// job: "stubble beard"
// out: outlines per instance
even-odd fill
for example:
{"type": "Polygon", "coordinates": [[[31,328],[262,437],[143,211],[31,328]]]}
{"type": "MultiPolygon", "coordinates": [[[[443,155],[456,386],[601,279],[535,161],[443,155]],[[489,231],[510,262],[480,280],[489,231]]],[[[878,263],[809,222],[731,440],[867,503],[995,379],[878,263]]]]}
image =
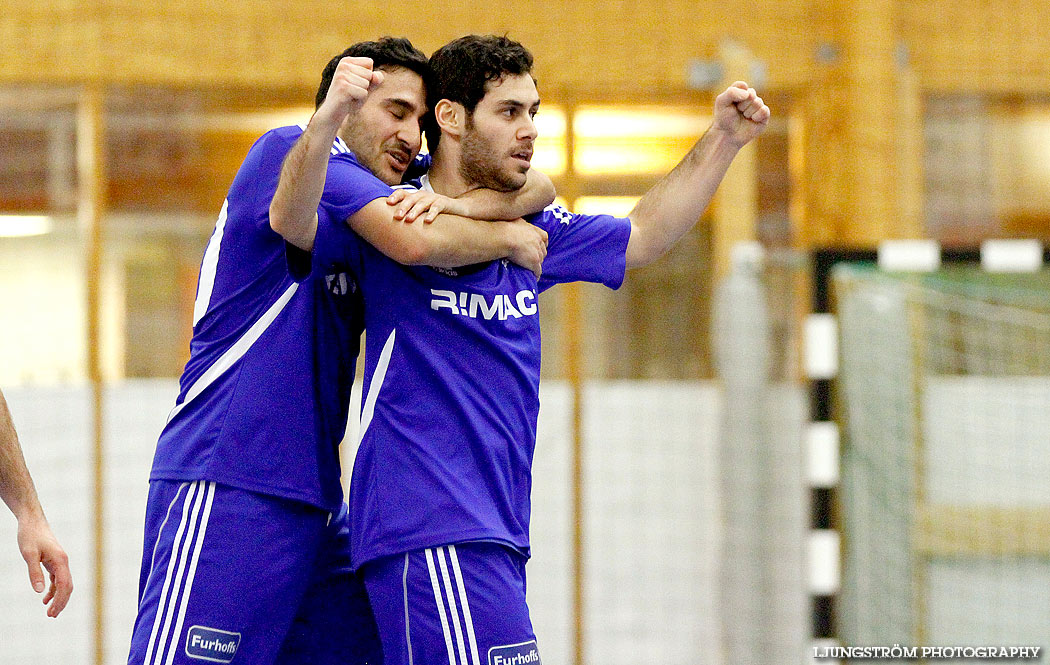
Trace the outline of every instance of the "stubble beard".
{"type": "Polygon", "coordinates": [[[391,185],[401,184],[401,174],[397,173],[385,162],[383,146],[377,144],[377,137],[355,122],[349,127],[346,143],[359,163],[369,170],[375,176],[386,184],[391,185]]]}
{"type": "Polygon", "coordinates": [[[472,119],[468,116],[466,128],[461,144],[461,159],[459,167],[460,176],[470,185],[500,192],[510,192],[523,188],[526,179],[524,174],[509,173],[501,167],[499,153],[484,136],[475,129],[472,119]]]}

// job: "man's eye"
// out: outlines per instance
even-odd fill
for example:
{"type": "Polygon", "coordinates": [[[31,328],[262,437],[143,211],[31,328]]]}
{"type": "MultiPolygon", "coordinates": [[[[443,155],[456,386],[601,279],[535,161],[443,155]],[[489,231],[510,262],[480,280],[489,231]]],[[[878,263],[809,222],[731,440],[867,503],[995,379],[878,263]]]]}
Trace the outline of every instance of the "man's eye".
{"type": "Polygon", "coordinates": [[[514,116],[515,112],[514,108],[503,109],[503,115],[509,118],[514,116]]]}

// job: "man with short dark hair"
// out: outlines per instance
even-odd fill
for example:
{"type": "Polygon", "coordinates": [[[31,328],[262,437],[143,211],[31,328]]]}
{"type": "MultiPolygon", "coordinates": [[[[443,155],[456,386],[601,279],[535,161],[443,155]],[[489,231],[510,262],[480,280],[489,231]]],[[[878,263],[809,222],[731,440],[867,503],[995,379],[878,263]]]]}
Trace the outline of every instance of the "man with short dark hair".
{"type": "MultiPolygon", "coordinates": [[[[697,222],[738,150],[764,130],[770,111],[747,84],[736,83],[716,98],[714,124],[680,164],[643,197],[628,218],[575,215],[555,205],[527,219],[548,233],[548,252],[541,277],[498,261],[467,269],[439,271],[395,265],[363,247],[355,268],[362,276],[368,330],[361,440],[350,492],[353,562],[362,572],[377,620],[387,665],[422,663],[539,663],[539,650],[525,600],[525,565],[529,555],[531,469],[539,404],[540,346],[537,294],[558,282],[591,281],[618,288],[627,269],[654,261],[697,222]],[[395,307],[376,306],[395,294],[401,294],[395,307]]],[[[433,116],[426,130],[434,162],[419,187],[453,197],[480,187],[512,192],[526,183],[537,133],[533,118],[540,104],[528,50],[506,37],[468,36],[446,45],[430,56],[435,80],[428,92],[433,116]]]]}
{"type": "MultiPolygon", "coordinates": [[[[713,126],[680,164],[639,202],[629,219],[574,215],[554,205],[529,219],[550,241],[540,276],[502,260],[458,268],[397,265],[358,239],[347,237],[346,264],[361,286],[367,330],[361,441],[351,482],[352,561],[363,575],[376,617],[387,665],[481,665],[541,662],[525,599],[525,564],[528,558],[531,468],[539,403],[540,336],[537,294],[556,283],[583,280],[619,287],[627,268],[653,261],[695,224],[739,148],[762,132],[770,111],[747,85],[739,82],[717,97],[713,126]]],[[[507,38],[469,36],[446,45],[430,58],[435,77],[429,92],[433,118],[427,128],[434,159],[429,173],[417,184],[433,196],[455,196],[484,188],[514,192],[528,182],[536,132],[532,119],[539,105],[529,52],[507,38]]],[[[300,194],[307,188],[293,183],[288,195],[309,216],[320,198],[300,194]]]]}
{"type": "MultiPolygon", "coordinates": [[[[537,271],[546,247],[544,234],[524,222],[490,223],[438,214],[431,224],[405,224],[386,200],[418,154],[425,101],[426,58],[405,39],[386,38],[353,46],[326,66],[318,107],[308,126],[270,130],[253,145],[231,186],[203,259],[194,311],[191,356],[180,381],[180,393],[159,440],[151,474],[140,582],[139,608],[128,663],[152,665],[201,662],[376,664],[382,659],[374,623],[361,581],[350,571],[348,517],[340,480],[338,447],[344,433],[363,319],[360,290],[340,247],[359,234],[395,260],[451,267],[508,256],[537,271]],[[315,153],[337,190],[293,221],[283,212],[289,200],[279,186],[281,172],[297,176],[304,167],[302,156],[315,153]]],[[[552,200],[540,192],[541,201],[505,216],[511,220],[552,200]]],[[[518,197],[489,197],[498,204],[518,197]]]]}

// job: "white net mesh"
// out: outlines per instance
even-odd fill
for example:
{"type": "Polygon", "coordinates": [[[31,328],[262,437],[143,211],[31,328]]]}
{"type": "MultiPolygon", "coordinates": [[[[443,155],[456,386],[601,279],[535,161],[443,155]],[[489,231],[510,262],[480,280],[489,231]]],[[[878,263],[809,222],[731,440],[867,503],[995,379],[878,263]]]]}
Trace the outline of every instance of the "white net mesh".
{"type": "Polygon", "coordinates": [[[802,436],[806,400],[798,386],[774,381],[781,354],[791,345],[778,338],[771,306],[775,270],[763,269],[757,256],[737,253],[731,274],[717,288],[713,308],[712,343],[724,399],[718,450],[720,474],[721,518],[724,534],[720,552],[721,565],[718,614],[722,628],[726,665],[764,663],[800,663],[808,640],[810,625],[805,575],[804,547],[807,529],[807,496],[803,472],[802,436]]]}
{"type": "Polygon", "coordinates": [[[976,267],[954,266],[923,276],[889,275],[865,265],[839,265],[833,277],[841,330],[841,365],[837,415],[844,424],[842,507],[844,574],[839,613],[840,635],[847,644],[981,645],[1010,644],[1046,645],[1050,623],[1050,607],[1032,591],[1050,586],[1050,398],[1050,272],[1010,275],[984,273],[976,267]]]}

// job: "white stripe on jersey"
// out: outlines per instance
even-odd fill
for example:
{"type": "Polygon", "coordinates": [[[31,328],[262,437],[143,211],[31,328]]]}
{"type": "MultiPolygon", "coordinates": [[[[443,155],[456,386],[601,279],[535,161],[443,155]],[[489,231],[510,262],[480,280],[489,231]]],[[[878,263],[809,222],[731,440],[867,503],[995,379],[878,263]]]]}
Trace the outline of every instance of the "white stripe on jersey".
{"type": "Polygon", "coordinates": [[[389,364],[396,335],[396,327],[391,332],[382,350],[369,386],[369,390],[363,406],[360,423],[358,445],[362,441],[373,417],[378,394],[382,387],[389,364]]]}
{"type": "Polygon", "coordinates": [[[268,328],[285,307],[297,290],[299,283],[293,283],[288,288],[250,328],[210,367],[197,379],[187,391],[184,401],[173,408],[166,422],[170,423],[173,418],[194,399],[218,378],[235,364],[251,347],[268,328]]]}
{"type": "Polygon", "coordinates": [[[348,147],[343,141],[342,139],[337,136],[333,143],[333,146],[331,152],[332,155],[343,154],[347,154],[351,152],[348,147]]]}
{"type": "Polygon", "coordinates": [[[220,247],[224,233],[225,224],[227,220],[228,206],[228,200],[224,200],[214,231],[206,249],[202,263],[197,295],[194,306],[192,324],[194,328],[206,312],[209,306],[215,281],[220,247]]]}
{"type": "Polygon", "coordinates": [[[449,627],[448,620],[445,610],[441,594],[433,558],[433,551],[430,549],[426,549],[425,554],[432,587],[442,627],[444,637],[448,653],[449,665],[457,665],[455,658],[455,654],[449,627]]]}
{"type": "MultiPolygon", "coordinates": [[[[333,146],[330,152],[331,155],[342,154],[351,152],[343,140],[337,136],[333,142],[333,146]]],[[[297,125],[304,133],[308,126],[304,123],[298,123],[297,125]]]]}

